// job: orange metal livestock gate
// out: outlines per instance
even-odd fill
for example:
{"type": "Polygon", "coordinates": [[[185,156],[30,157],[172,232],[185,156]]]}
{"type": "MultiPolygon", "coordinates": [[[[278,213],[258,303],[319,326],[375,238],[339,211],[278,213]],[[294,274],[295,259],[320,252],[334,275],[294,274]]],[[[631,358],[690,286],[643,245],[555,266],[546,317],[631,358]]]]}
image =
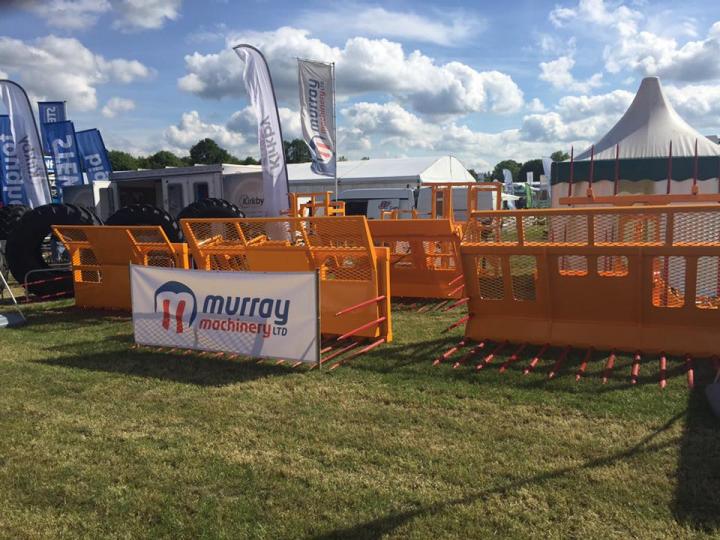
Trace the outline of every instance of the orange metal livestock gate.
{"type": "Polygon", "coordinates": [[[469,318],[465,334],[467,338],[602,349],[713,356],[720,350],[720,206],[697,206],[555,209],[474,213],[465,231],[461,251],[469,301],[469,318]]]}
{"type": "Polygon", "coordinates": [[[374,344],[392,341],[390,298],[389,255],[387,249],[373,246],[365,216],[333,217],[232,219],[195,219],[181,220],[184,233],[197,268],[205,270],[251,271],[319,271],[321,300],[321,331],[323,335],[343,340],[350,337],[375,339],[374,344]]]}
{"type": "Polygon", "coordinates": [[[388,247],[390,251],[390,271],[393,295],[401,297],[455,299],[462,297],[463,277],[460,261],[460,232],[450,219],[391,219],[389,220],[373,220],[368,222],[373,241],[376,246],[388,247]]]}
{"type": "Polygon", "coordinates": [[[129,264],[189,269],[187,244],[170,242],[160,226],[83,226],[67,225],[53,227],[53,231],[69,252],[72,265],[76,306],[105,309],[131,310],[131,302],[129,264]]]}

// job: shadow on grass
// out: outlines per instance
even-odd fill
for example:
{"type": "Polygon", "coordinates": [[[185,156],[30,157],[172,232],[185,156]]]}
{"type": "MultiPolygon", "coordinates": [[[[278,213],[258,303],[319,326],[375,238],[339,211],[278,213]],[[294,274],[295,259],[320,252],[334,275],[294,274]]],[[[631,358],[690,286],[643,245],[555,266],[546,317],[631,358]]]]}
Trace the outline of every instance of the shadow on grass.
{"type": "MultiPolygon", "coordinates": [[[[428,372],[427,368],[443,353],[460,342],[461,336],[443,336],[433,340],[414,343],[392,343],[369,354],[360,361],[351,364],[353,369],[364,370],[385,374],[396,373],[401,376],[426,378],[429,373],[434,377],[459,380],[481,384],[496,384],[501,382],[528,389],[549,387],[554,391],[562,391],[572,388],[573,392],[586,389],[594,394],[650,385],[659,386],[659,355],[643,357],[635,384],[631,382],[632,355],[618,351],[614,368],[607,372],[607,384],[602,384],[609,352],[595,351],[588,362],[586,370],[576,385],[576,375],[586,353],[574,348],[559,367],[555,363],[561,356],[562,348],[552,347],[546,350],[529,376],[518,378],[529,365],[532,358],[540,352],[541,346],[528,346],[521,353],[518,360],[506,366],[506,374],[498,371],[507,358],[518,348],[516,344],[505,346],[481,371],[475,369],[499,344],[487,341],[485,347],[454,370],[452,366],[469,352],[474,342],[458,351],[428,372]],[[560,386],[554,385],[556,381],[572,382],[572,385],[560,386]],[[549,378],[550,373],[557,369],[554,378],[549,378]],[[582,386],[585,381],[594,384],[582,386]]],[[[709,382],[715,377],[711,359],[699,359],[694,361],[695,382],[700,386],[709,382]]],[[[667,357],[666,380],[686,377],[686,368],[683,357],[667,357]]]]}
{"type": "Polygon", "coordinates": [[[128,312],[120,311],[99,310],[79,308],[72,306],[57,306],[45,307],[41,310],[28,310],[26,314],[29,324],[34,327],[51,326],[56,326],[60,323],[67,324],[75,324],[82,325],[90,323],[105,322],[111,323],[131,321],[131,316],[128,312]]]}
{"type": "Polygon", "coordinates": [[[709,413],[709,408],[703,389],[697,389],[690,394],[683,437],[681,445],[678,467],[678,481],[673,504],[673,513],[678,521],[691,527],[709,532],[713,532],[720,528],[720,421],[709,413]]]}
{"type": "MultiPolygon", "coordinates": [[[[66,353],[63,357],[41,360],[43,364],[61,367],[136,376],[201,386],[220,386],[249,381],[271,376],[288,375],[299,372],[286,366],[277,365],[266,362],[260,363],[253,359],[231,360],[222,357],[202,356],[196,353],[185,355],[142,349],[138,350],[129,348],[134,341],[132,335],[126,331],[107,336],[102,341],[74,341],[44,347],[48,351],[66,353]]],[[[53,327],[60,323],[81,328],[87,324],[129,322],[132,318],[125,312],[80,309],[72,306],[52,306],[28,314],[31,324],[27,327],[34,331],[44,326],[53,327]]]]}
{"type": "Polygon", "coordinates": [[[271,364],[266,362],[260,363],[252,359],[235,360],[201,356],[194,354],[180,356],[172,353],[129,349],[117,351],[88,354],[78,354],[55,359],[41,360],[43,364],[67,368],[80,369],[150,378],[200,386],[221,386],[250,381],[272,376],[290,375],[299,372],[286,366],[271,364]]]}
{"type": "MultiPolygon", "coordinates": [[[[590,460],[578,466],[561,468],[524,479],[512,480],[465,496],[403,512],[392,513],[377,519],[358,524],[347,528],[334,530],[328,533],[316,536],[317,540],[337,538],[380,538],[391,533],[415,518],[434,515],[451,510],[455,507],[474,503],[492,495],[511,493],[529,485],[537,485],[566,476],[571,476],[581,471],[605,467],[619,461],[628,460],[644,454],[656,452],[679,443],[678,439],[671,439],[664,442],[651,442],[668,429],[687,412],[683,411],[673,417],[662,426],[630,448],[599,458],[590,460]]],[[[704,516],[708,518],[715,518],[715,516],[704,516]]]]}

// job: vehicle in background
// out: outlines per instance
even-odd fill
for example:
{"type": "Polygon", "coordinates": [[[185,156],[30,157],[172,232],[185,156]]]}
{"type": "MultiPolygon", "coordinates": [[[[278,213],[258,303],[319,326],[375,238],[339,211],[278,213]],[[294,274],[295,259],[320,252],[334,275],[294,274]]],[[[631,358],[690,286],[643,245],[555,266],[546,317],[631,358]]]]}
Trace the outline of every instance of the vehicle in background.
{"type": "Polygon", "coordinates": [[[408,188],[376,188],[372,189],[351,189],[340,192],[339,200],[345,202],[345,215],[365,215],[369,219],[381,219],[381,213],[394,210],[400,210],[401,217],[410,217],[410,213],[416,206],[416,190],[408,188]]]}
{"type": "MultiPolygon", "coordinates": [[[[364,215],[369,219],[382,219],[382,212],[398,211],[398,217],[402,219],[411,218],[414,210],[419,218],[427,218],[432,215],[433,189],[430,185],[417,188],[394,189],[390,188],[360,189],[351,189],[340,192],[339,200],[345,202],[345,215],[364,215]]],[[[467,187],[463,186],[452,187],[452,200],[453,216],[456,221],[467,221],[467,187]]],[[[496,193],[490,190],[476,191],[476,210],[495,210],[497,206],[496,193]]],[[[444,201],[441,199],[446,191],[438,191],[438,195],[435,199],[435,215],[443,216],[444,201]]]]}

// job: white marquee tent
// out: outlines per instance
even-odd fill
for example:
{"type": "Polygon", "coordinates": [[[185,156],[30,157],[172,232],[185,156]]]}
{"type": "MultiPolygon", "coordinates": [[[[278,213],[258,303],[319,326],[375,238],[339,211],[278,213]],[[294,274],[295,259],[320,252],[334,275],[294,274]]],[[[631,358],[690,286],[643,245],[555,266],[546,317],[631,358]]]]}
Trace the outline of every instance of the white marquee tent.
{"type": "MultiPolygon", "coordinates": [[[[672,173],[671,193],[689,193],[695,170],[695,150],[697,145],[697,173],[700,192],[718,192],[718,176],[720,169],[720,146],[698,132],[683,120],[668,101],[657,76],[643,79],[632,103],[620,120],[594,145],[593,174],[593,190],[596,195],[613,195],[616,174],[619,180],[619,193],[666,193],[668,173],[672,173]],[[672,142],[672,165],[669,159],[672,142]]],[[[573,166],[573,194],[584,194],[588,185],[593,146],[576,156],[573,166]]],[[[569,161],[553,164],[553,206],[557,206],[557,199],[567,195],[571,167],[569,161]]]]}
{"type": "MultiPolygon", "coordinates": [[[[473,182],[474,178],[457,158],[450,156],[440,157],[419,157],[388,159],[374,159],[354,161],[338,161],[338,181],[341,189],[364,188],[394,188],[415,187],[422,184],[449,182],[473,182]]],[[[334,190],[334,178],[314,174],[310,168],[310,163],[288,164],[288,173],[291,192],[305,192],[334,190]]]]}

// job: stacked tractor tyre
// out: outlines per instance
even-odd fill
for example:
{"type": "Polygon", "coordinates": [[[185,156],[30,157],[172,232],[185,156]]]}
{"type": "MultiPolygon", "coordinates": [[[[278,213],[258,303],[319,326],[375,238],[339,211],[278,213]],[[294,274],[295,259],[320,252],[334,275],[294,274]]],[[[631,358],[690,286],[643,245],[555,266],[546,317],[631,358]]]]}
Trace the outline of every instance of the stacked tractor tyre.
{"type": "MultiPolygon", "coordinates": [[[[102,221],[90,210],[73,204],[58,204],[54,203],[31,209],[18,205],[0,208],[0,240],[6,240],[5,255],[10,272],[18,283],[27,284],[27,292],[38,297],[48,298],[73,293],[72,271],[53,267],[48,261],[47,238],[52,236],[52,225],[102,225],[102,221]]],[[[235,218],[244,216],[237,206],[221,199],[209,198],[191,204],[182,210],[176,220],[165,210],[146,204],[137,204],[123,207],[108,218],[104,225],[117,226],[161,226],[170,242],[182,242],[182,234],[179,224],[179,219],[206,218],[235,218]]],[[[56,242],[50,251],[56,255],[63,251],[56,242]]]]}
{"type": "Polygon", "coordinates": [[[184,208],[178,215],[178,220],[187,219],[227,218],[236,218],[245,217],[242,211],[235,205],[225,200],[216,198],[208,198],[193,203],[184,208]]]}
{"type": "Polygon", "coordinates": [[[54,203],[37,207],[24,212],[9,232],[5,250],[5,255],[10,271],[17,282],[23,284],[28,283],[27,292],[40,297],[49,297],[72,293],[73,287],[71,270],[55,269],[48,263],[43,249],[47,238],[52,235],[52,225],[96,225],[101,223],[95,214],[86,208],[70,204],[58,204],[54,203]]]}
{"type": "Polygon", "coordinates": [[[177,221],[167,212],[164,210],[148,204],[135,204],[121,208],[107,219],[104,224],[114,226],[160,226],[170,242],[180,242],[182,237],[181,231],[177,221]]]}
{"type": "Polygon", "coordinates": [[[0,241],[6,241],[8,238],[11,231],[22,216],[22,215],[28,211],[27,207],[23,205],[11,205],[7,206],[0,207],[0,241]]]}
{"type": "Polygon", "coordinates": [[[179,223],[182,219],[205,218],[235,218],[244,216],[237,206],[224,200],[215,198],[208,198],[193,203],[184,208],[178,215],[177,220],[164,210],[147,204],[137,204],[123,207],[105,221],[105,225],[130,226],[134,225],[161,226],[170,242],[182,242],[182,233],[179,223]]]}

